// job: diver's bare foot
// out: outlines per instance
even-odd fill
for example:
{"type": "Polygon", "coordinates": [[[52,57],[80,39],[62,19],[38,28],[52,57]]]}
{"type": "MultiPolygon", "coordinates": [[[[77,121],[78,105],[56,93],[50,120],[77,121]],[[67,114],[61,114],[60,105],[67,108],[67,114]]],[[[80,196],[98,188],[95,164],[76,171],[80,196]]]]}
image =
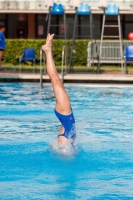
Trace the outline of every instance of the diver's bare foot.
{"type": "Polygon", "coordinates": [[[53,41],[54,34],[49,35],[51,34],[50,33],[47,35],[46,44],[42,46],[42,48],[45,52],[45,53],[49,51],[50,50],[51,52],[52,43],[52,39],[53,41]]]}

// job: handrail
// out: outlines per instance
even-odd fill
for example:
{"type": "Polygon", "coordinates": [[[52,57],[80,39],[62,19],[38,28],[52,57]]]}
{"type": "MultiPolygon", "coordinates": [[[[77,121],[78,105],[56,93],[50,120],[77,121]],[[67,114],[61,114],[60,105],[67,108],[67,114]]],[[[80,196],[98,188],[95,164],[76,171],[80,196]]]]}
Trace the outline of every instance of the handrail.
{"type": "MultiPolygon", "coordinates": [[[[43,52],[42,47],[41,45],[40,52],[40,84],[42,88],[43,80],[43,73],[46,73],[45,64],[45,52],[44,55],[44,72],[43,69],[42,64],[43,56],[43,52]]],[[[62,84],[64,81],[64,65],[66,61],[65,54],[66,46],[63,46],[62,49],[62,63],[61,72],[62,84]]],[[[66,74],[66,71],[65,72],[66,74]]]]}
{"type": "Polygon", "coordinates": [[[64,83],[64,68],[65,54],[66,46],[63,46],[62,51],[62,66],[61,71],[62,83],[64,83]]]}
{"type": "MultiPolygon", "coordinates": [[[[43,57],[43,52],[42,47],[41,45],[40,52],[40,84],[42,88],[42,86],[43,80],[42,82],[43,78],[43,73],[47,71],[45,71],[43,71],[42,63],[43,57]]],[[[45,70],[45,53],[44,55],[44,70],[45,70]]]]}
{"type": "Polygon", "coordinates": [[[42,87],[42,47],[41,45],[40,52],[40,84],[42,87]]]}

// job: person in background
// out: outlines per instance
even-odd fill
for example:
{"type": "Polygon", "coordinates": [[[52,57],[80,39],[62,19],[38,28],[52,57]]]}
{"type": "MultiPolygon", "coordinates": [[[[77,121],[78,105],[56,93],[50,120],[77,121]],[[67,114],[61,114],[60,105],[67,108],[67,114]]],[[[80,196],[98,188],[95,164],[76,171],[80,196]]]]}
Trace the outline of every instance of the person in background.
{"type": "Polygon", "coordinates": [[[5,30],[5,26],[0,24],[0,70],[4,69],[2,67],[2,58],[4,53],[5,45],[5,38],[4,34],[5,30]]]}

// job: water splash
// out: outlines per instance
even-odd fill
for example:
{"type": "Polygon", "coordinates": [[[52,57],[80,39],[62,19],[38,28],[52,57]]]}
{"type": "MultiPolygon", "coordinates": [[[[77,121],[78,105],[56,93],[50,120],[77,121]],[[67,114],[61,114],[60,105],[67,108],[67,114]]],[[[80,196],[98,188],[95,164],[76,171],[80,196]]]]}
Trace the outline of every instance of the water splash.
{"type": "Polygon", "coordinates": [[[71,144],[72,143],[68,140],[69,141],[64,144],[58,143],[58,141],[54,141],[50,142],[50,149],[53,153],[64,156],[69,157],[76,155],[78,152],[78,150],[76,146],[77,145],[71,144]]]}

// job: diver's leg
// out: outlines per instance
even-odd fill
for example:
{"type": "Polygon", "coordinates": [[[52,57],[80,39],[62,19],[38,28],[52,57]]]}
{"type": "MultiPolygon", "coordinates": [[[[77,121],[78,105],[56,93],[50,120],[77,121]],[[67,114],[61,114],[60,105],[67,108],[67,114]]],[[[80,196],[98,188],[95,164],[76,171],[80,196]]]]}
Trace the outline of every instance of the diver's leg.
{"type": "MultiPolygon", "coordinates": [[[[70,102],[69,98],[65,90],[61,80],[57,72],[53,58],[52,53],[52,42],[54,35],[55,34],[50,35],[49,33],[47,37],[46,44],[41,48],[45,51],[46,55],[46,64],[47,72],[49,76],[50,77],[54,92],[56,100],[56,104],[55,107],[56,111],[62,114],[67,115],[71,113],[71,109],[70,102]]],[[[67,138],[60,136],[58,139],[59,142],[62,143],[66,142],[67,140],[67,138]]],[[[61,127],[59,134],[60,132],[60,134],[64,132],[64,127],[61,127]]]]}
{"type": "Polygon", "coordinates": [[[50,35],[49,33],[47,37],[46,44],[41,48],[45,51],[46,55],[46,64],[47,72],[49,76],[50,77],[54,92],[56,100],[56,105],[55,107],[58,112],[66,115],[71,113],[71,109],[70,102],[69,98],[64,88],[61,80],[57,72],[53,58],[52,53],[52,42],[54,35],[55,34],[50,35]]]}

